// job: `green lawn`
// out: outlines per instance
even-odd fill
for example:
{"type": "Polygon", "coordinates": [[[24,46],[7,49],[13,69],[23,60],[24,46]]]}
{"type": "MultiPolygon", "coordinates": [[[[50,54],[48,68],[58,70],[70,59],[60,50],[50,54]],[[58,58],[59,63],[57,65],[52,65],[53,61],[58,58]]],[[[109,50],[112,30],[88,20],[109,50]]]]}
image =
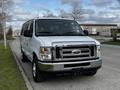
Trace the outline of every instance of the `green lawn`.
{"type": "Polygon", "coordinates": [[[103,44],[107,44],[114,45],[120,45],[120,40],[115,41],[111,40],[112,41],[103,42],[103,44]]]}
{"type": "Polygon", "coordinates": [[[9,47],[5,50],[3,44],[0,43],[0,90],[27,90],[27,88],[23,79],[23,77],[22,77],[20,72],[17,66],[13,56],[12,57],[12,53],[9,47]]]}
{"type": "MultiPolygon", "coordinates": [[[[8,36],[7,34],[6,39],[9,40],[14,40],[14,37],[12,36],[8,36]]],[[[4,39],[3,35],[0,34],[0,40],[3,40],[4,39]]]]}

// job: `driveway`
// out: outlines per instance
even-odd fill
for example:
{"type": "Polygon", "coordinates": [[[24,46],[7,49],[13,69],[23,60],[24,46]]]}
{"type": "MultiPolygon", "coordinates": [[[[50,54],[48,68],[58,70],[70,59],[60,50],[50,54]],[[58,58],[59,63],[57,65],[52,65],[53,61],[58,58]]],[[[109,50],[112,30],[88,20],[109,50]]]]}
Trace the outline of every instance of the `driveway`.
{"type": "Polygon", "coordinates": [[[22,63],[21,61],[21,57],[20,46],[19,39],[18,39],[14,41],[11,46],[13,50],[13,51],[16,55],[20,61],[20,63],[24,69],[27,76],[34,90],[120,90],[120,47],[118,46],[106,45],[102,45],[102,51],[103,65],[102,67],[95,76],[91,77],[84,76],[80,76],[74,77],[76,76],[72,76],[66,77],[68,76],[61,77],[57,77],[50,79],[46,80],[45,82],[39,83],[35,83],[33,80],[31,72],[31,63],[22,63]]]}

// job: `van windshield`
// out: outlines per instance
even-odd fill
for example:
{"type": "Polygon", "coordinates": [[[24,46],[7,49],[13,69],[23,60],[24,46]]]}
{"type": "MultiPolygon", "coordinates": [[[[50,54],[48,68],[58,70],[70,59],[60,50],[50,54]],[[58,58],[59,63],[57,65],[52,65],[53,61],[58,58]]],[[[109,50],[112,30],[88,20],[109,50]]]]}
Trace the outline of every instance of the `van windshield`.
{"type": "Polygon", "coordinates": [[[37,20],[36,21],[36,33],[35,31],[37,37],[38,36],[84,36],[85,35],[79,24],[75,21],[73,20],[68,20],[54,19],[39,19],[37,20]]]}

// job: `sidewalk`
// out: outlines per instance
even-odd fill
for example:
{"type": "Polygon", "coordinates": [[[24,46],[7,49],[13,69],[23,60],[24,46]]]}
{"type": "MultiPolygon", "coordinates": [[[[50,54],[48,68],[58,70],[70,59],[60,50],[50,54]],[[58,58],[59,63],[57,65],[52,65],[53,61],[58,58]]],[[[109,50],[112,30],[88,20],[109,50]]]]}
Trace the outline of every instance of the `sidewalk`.
{"type": "Polygon", "coordinates": [[[15,44],[18,44],[14,42],[16,41],[14,41],[10,43],[10,46],[14,57],[16,61],[18,67],[21,72],[22,75],[24,79],[26,85],[28,89],[29,90],[34,90],[31,83],[30,82],[28,78],[22,65],[21,59],[20,61],[21,54],[20,56],[19,54],[20,57],[18,57],[18,54],[21,52],[18,50],[17,51],[15,46],[18,46],[15,44]]]}

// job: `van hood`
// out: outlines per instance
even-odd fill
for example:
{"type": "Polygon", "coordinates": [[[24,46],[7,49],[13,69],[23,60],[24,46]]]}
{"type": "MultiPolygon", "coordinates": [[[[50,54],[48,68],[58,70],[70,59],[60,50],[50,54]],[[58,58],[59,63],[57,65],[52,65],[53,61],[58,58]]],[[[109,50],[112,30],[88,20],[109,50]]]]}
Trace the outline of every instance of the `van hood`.
{"type": "Polygon", "coordinates": [[[96,40],[90,37],[86,36],[51,36],[47,37],[38,37],[39,41],[42,41],[43,43],[42,47],[43,46],[54,46],[59,45],[57,46],[61,45],[59,46],[64,45],[76,45],[80,44],[78,45],[83,44],[92,44],[101,45],[99,44],[101,43],[96,40]]]}

